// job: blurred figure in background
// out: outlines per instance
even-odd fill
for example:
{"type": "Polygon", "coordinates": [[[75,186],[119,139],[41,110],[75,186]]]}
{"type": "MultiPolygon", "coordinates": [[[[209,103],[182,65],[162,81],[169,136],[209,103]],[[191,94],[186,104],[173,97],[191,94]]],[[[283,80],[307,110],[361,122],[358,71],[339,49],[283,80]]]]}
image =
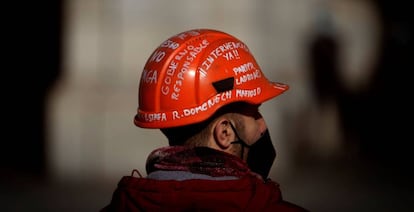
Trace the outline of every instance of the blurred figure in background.
{"type": "Polygon", "coordinates": [[[265,121],[259,111],[259,107],[262,103],[283,93],[288,89],[287,85],[268,81],[246,45],[235,37],[223,32],[206,29],[199,29],[182,32],[164,41],[153,53],[148,60],[142,73],[139,90],[139,109],[134,121],[138,127],[160,129],[168,139],[170,145],[154,150],[147,159],[146,170],[148,175],[145,179],[134,169],[132,176],[123,177],[113,195],[111,203],[102,211],[152,211],[157,210],[186,211],[190,210],[217,211],[307,211],[301,207],[283,200],[278,184],[270,179],[268,175],[276,155],[265,121]],[[133,173],[138,173],[139,177],[135,177],[133,173]]]}

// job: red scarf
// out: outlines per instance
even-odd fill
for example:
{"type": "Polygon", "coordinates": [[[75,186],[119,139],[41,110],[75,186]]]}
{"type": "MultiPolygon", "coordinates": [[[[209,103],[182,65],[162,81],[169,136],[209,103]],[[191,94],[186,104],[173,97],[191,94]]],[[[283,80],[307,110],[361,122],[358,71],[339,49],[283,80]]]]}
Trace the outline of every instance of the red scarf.
{"type": "Polygon", "coordinates": [[[199,147],[191,148],[183,146],[167,146],[154,150],[149,156],[147,160],[146,167],[147,174],[158,170],[171,171],[187,171],[193,173],[208,175],[214,177],[233,176],[241,178],[247,174],[252,174],[249,168],[245,162],[239,158],[233,155],[207,147],[199,147]]]}

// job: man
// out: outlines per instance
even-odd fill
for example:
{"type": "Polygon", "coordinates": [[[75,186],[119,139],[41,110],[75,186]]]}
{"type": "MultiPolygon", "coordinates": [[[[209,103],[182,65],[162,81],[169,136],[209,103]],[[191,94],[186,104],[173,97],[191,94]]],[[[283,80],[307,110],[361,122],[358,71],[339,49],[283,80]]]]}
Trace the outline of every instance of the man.
{"type": "Polygon", "coordinates": [[[258,109],[262,103],[281,94],[288,89],[287,85],[268,81],[245,44],[233,36],[223,32],[209,29],[198,29],[183,32],[171,37],[162,43],[150,56],[142,72],[139,89],[139,107],[133,123],[139,127],[160,129],[168,139],[169,146],[155,150],[149,155],[146,165],[147,177],[143,178],[135,169],[132,175],[123,177],[113,195],[111,203],[102,211],[305,211],[304,209],[282,199],[278,184],[267,178],[276,154],[266,124],[258,109]],[[134,177],[135,171],[140,177],[134,177]]]}

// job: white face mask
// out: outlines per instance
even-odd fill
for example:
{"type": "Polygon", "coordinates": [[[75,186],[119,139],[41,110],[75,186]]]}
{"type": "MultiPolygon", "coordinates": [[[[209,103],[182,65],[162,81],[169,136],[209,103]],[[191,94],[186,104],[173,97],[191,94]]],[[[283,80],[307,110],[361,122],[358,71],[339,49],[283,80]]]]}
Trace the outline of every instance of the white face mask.
{"type": "Polygon", "coordinates": [[[242,159],[244,155],[244,147],[250,148],[247,157],[247,163],[249,167],[252,171],[261,175],[263,179],[267,179],[272,165],[276,157],[276,152],[270,137],[269,131],[267,130],[263,133],[261,137],[253,144],[249,145],[244,141],[240,138],[235,128],[231,122],[229,122],[238,140],[231,143],[234,144],[242,144],[241,155],[242,159]]]}

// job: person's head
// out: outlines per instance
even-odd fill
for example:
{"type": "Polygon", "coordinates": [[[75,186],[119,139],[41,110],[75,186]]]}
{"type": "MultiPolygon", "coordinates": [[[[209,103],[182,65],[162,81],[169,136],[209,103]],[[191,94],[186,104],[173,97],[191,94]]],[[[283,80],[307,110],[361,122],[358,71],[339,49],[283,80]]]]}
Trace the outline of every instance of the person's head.
{"type": "MultiPolygon", "coordinates": [[[[257,109],[264,102],[279,95],[288,89],[287,85],[269,81],[263,73],[247,46],[241,41],[232,35],[219,31],[208,29],[194,29],[177,34],[164,41],[152,54],[147,61],[141,76],[139,88],[139,106],[134,121],[136,126],[144,128],[154,128],[161,129],[168,139],[170,145],[205,146],[239,156],[248,162],[251,148],[259,139],[268,138],[272,148],[265,121],[257,109]]],[[[264,145],[266,149],[270,145],[264,145]]]]}

